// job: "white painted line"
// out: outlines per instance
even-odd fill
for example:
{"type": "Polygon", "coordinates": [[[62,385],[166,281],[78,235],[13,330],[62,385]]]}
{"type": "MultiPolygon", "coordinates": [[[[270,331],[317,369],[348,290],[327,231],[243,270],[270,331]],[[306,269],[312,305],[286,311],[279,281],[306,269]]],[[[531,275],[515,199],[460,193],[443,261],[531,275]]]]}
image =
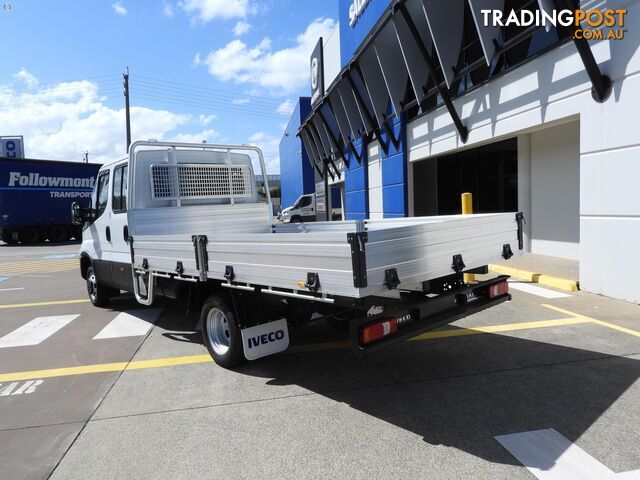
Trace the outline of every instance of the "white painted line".
{"type": "Polygon", "coordinates": [[[628,480],[640,478],[640,470],[616,474],[596,459],[553,429],[546,429],[498,436],[495,439],[500,443],[537,478],[541,480],[628,480]]]}
{"type": "Polygon", "coordinates": [[[65,326],[80,315],[78,313],[73,315],[68,315],[44,317],[38,317],[10,333],[0,339],[0,348],[24,346],[31,346],[39,344],[65,326]]]}
{"type": "Polygon", "coordinates": [[[43,384],[43,380],[39,379],[40,380],[34,380],[23,382],[13,382],[4,386],[0,383],[0,397],[5,396],[12,396],[17,395],[34,393],[39,385],[43,384]]]}
{"type": "Polygon", "coordinates": [[[63,259],[76,258],[79,256],[78,253],[63,253],[59,254],[52,254],[41,257],[44,259],[63,259]]]}
{"type": "Polygon", "coordinates": [[[142,309],[129,312],[123,312],[119,314],[93,338],[93,340],[137,336],[144,336],[151,329],[161,312],[161,309],[142,309]]]}
{"type": "Polygon", "coordinates": [[[0,292],[12,291],[23,290],[26,288],[24,287],[16,287],[14,288],[0,289],[0,292]]]}
{"type": "Polygon", "coordinates": [[[549,299],[554,299],[571,297],[571,295],[563,293],[558,292],[527,283],[515,282],[509,282],[509,288],[521,291],[538,296],[549,299]]]}
{"type": "Polygon", "coordinates": [[[0,277],[0,282],[2,282],[10,279],[10,277],[0,277]]]}

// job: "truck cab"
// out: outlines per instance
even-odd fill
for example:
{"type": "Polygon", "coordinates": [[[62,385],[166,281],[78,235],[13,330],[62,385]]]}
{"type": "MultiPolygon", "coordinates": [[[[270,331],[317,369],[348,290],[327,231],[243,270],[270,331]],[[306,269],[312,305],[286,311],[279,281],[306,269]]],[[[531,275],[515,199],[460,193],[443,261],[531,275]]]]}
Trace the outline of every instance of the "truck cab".
{"type": "Polygon", "coordinates": [[[282,223],[296,223],[308,221],[316,221],[316,205],[315,194],[307,194],[299,197],[293,205],[282,210],[278,217],[282,223]]]}
{"type": "Polygon", "coordinates": [[[82,224],[83,231],[80,254],[82,277],[86,280],[89,297],[95,306],[104,306],[111,297],[118,295],[121,290],[132,291],[131,261],[127,215],[128,171],[128,159],[123,159],[101,167],[91,197],[89,209],[81,209],[74,204],[74,222],[82,224]]]}

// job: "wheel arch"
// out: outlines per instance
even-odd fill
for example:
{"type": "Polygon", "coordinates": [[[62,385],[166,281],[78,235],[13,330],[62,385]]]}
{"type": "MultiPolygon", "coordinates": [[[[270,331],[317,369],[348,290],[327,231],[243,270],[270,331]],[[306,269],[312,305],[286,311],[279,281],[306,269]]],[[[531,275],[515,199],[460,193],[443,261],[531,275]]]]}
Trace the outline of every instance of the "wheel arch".
{"type": "Polygon", "coordinates": [[[92,265],[92,261],[89,255],[85,253],[82,253],[80,257],[80,269],[82,278],[85,279],[87,278],[87,272],[88,268],[92,265]]]}

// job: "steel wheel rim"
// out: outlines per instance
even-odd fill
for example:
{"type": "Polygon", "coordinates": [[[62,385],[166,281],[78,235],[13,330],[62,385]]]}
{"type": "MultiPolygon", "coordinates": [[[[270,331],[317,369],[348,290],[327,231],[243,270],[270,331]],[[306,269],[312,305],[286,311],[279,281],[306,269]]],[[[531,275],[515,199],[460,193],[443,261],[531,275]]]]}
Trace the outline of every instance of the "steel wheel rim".
{"type": "Polygon", "coordinates": [[[87,290],[91,300],[95,300],[97,297],[97,281],[95,275],[96,274],[91,274],[87,279],[87,290]]]}
{"type": "Polygon", "coordinates": [[[223,356],[228,352],[230,344],[230,330],[228,321],[223,311],[217,308],[213,308],[208,312],[207,319],[207,333],[210,344],[216,354],[223,356]]]}

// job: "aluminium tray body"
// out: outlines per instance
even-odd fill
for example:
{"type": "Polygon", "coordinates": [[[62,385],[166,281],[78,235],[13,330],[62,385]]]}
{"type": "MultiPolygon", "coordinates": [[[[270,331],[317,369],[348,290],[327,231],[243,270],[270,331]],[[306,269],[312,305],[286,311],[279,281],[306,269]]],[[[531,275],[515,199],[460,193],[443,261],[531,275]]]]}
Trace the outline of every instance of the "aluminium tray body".
{"type": "Polygon", "coordinates": [[[258,286],[308,292],[301,284],[306,282],[308,273],[316,274],[320,284],[318,294],[358,298],[389,293],[385,281],[385,271],[395,268],[400,282],[399,289],[420,290],[422,282],[453,274],[452,257],[460,254],[467,270],[502,260],[503,247],[507,244],[515,255],[519,253],[517,213],[482,214],[357,221],[324,222],[272,225],[268,204],[250,203],[230,205],[205,205],[129,210],[129,221],[133,239],[133,267],[139,269],[144,265],[153,273],[175,276],[179,261],[182,268],[181,276],[226,281],[225,268],[233,266],[234,282],[258,286]],[[194,237],[206,237],[206,261],[199,260],[194,237]],[[360,243],[355,246],[348,239],[359,233],[360,243]]]}

